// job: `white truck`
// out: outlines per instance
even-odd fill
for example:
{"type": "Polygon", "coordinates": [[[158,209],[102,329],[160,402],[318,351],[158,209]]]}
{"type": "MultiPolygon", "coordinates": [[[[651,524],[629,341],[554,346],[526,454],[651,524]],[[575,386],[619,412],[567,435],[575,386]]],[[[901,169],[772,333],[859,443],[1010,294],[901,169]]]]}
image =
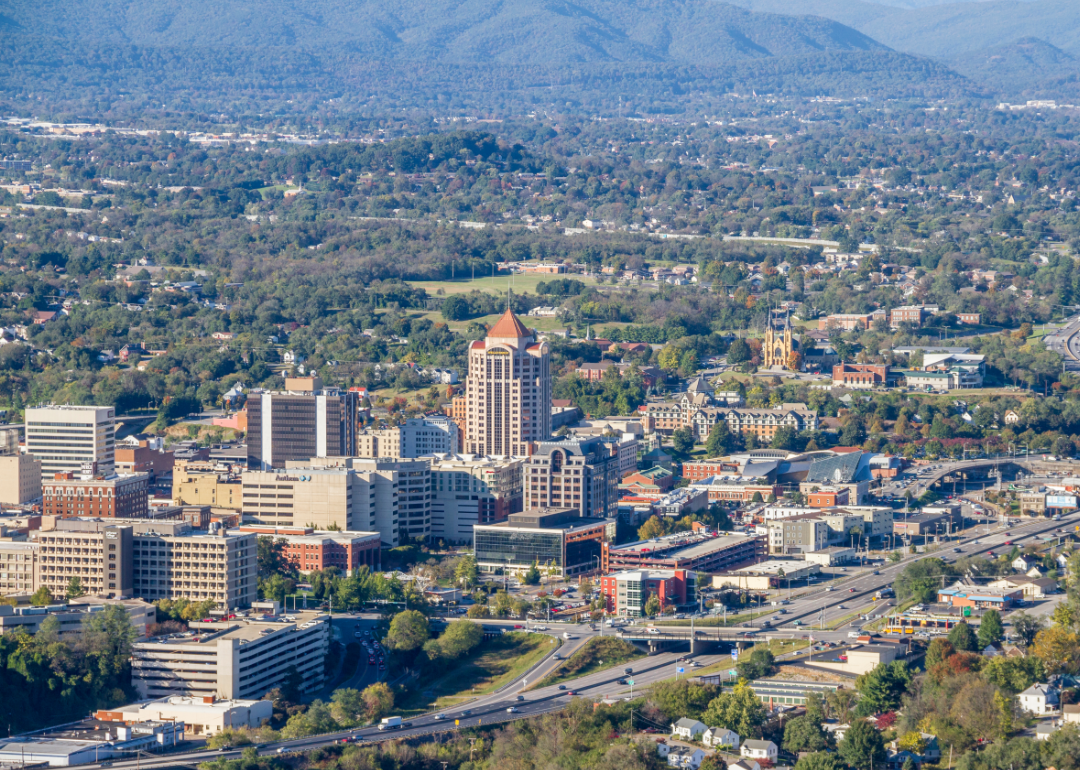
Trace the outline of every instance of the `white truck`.
{"type": "Polygon", "coordinates": [[[378,727],[380,731],[399,729],[402,723],[402,718],[399,716],[393,716],[391,717],[387,717],[382,719],[378,727]]]}

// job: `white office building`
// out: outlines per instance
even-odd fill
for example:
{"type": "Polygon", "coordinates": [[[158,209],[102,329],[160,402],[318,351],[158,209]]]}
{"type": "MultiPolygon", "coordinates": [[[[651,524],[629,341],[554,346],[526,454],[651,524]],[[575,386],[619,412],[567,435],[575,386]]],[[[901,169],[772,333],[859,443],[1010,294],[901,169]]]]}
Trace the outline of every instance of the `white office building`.
{"type": "Polygon", "coordinates": [[[78,474],[91,463],[97,474],[107,476],[115,472],[115,409],[110,407],[59,405],[25,409],[26,450],[41,462],[42,480],[51,480],[56,473],[70,472],[78,474]]]}

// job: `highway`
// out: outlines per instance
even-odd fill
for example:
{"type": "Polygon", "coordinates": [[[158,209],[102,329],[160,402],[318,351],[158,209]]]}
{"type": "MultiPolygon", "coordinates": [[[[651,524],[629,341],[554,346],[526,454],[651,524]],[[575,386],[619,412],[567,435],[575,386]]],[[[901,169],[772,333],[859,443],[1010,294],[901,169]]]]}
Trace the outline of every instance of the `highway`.
{"type": "MultiPolygon", "coordinates": [[[[723,636],[749,632],[744,641],[812,635],[817,640],[844,640],[850,632],[892,608],[892,600],[873,601],[875,591],[893,584],[902,570],[913,561],[931,557],[954,561],[965,556],[1006,552],[1014,544],[1023,546],[1034,536],[1073,528],[1080,524],[1080,510],[1063,516],[1061,521],[1031,519],[1006,528],[967,530],[957,539],[945,542],[933,553],[910,555],[898,562],[848,568],[846,573],[837,573],[832,581],[792,590],[789,604],[764,608],[749,627],[720,629],[723,636]],[[768,619],[770,627],[761,626],[768,619]]],[[[632,687],[616,682],[625,675],[621,667],[613,667],[575,679],[560,690],[556,685],[538,688],[534,685],[560,663],[551,654],[527,674],[498,691],[449,710],[413,717],[404,729],[383,732],[369,727],[260,746],[261,755],[311,750],[349,738],[364,742],[423,736],[520,719],[562,709],[575,696],[593,699],[629,696],[632,687]]],[[[726,646],[711,646],[690,655],[683,651],[662,650],[632,663],[634,689],[675,677],[676,662],[682,660],[688,675],[693,675],[692,660],[705,667],[729,659],[726,646]]],[[[145,754],[139,759],[89,767],[108,766],[121,769],[187,767],[219,757],[239,758],[241,749],[224,751],[201,750],[166,756],[145,754]]],[[[568,631],[573,638],[551,647],[565,659],[594,635],[618,633],[618,629],[592,629],[591,625],[550,622],[530,623],[530,631],[540,627],[555,638],[568,631]]],[[[922,474],[909,475],[889,484],[887,495],[900,496],[906,488],[923,489],[952,471],[987,465],[987,460],[941,464],[922,474]]],[[[333,617],[334,636],[344,643],[353,642],[357,622],[362,630],[375,624],[376,616],[341,615],[333,617]]],[[[688,640],[690,628],[663,626],[648,641],[671,642],[688,640]]],[[[364,687],[381,676],[376,667],[362,667],[358,675],[344,686],[364,687]]],[[[717,627],[697,626],[699,642],[717,638],[717,627]]],[[[521,621],[485,620],[487,630],[513,627],[521,621]]],[[[644,627],[628,628],[621,635],[641,639],[644,627]]],[[[1069,466],[1060,463],[1056,468],[1065,471],[1069,466]]]]}
{"type": "MultiPolygon", "coordinates": [[[[259,747],[259,754],[268,755],[309,750],[338,743],[345,737],[362,743],[423,736],[526,718],[563,709],[573,698],[579,696],[594,699],[629,695],[632,691],[676,676],[676,662],[682,660],[688,675],[693,675],[692,660],[702,668],[731,658],[726,654],[708,654],[691,656],[679,651],[654,655],[631,662],[633,686],[618,684],[617,679],[626,676],[623,665],[592,673],[564,685],[562,690],[556,685],[527,690],[522,681],[512,683],[502,690],[459,707],[406,720],[407,728],[382,732],[374,727],[349,730],[277,743],[259,747]]],[[[167,756],[144,754],[137,760],[117,761],[104,765],[84,765],[91,768],[104,767],[119,769],[165,768],[189,766],[219,758],[239,758],[243,749],[221,751],[204,750],[173,754],[167,756]]]]}
{"type": "Polygon", "coordinates": [[[1062,356],[1065,369],[1069,371],[1080,371],[1080,314],[1064,320],[1064,326],[1043,337],[1043,341],[1048,350],[1055,352],[1062,356]]]}

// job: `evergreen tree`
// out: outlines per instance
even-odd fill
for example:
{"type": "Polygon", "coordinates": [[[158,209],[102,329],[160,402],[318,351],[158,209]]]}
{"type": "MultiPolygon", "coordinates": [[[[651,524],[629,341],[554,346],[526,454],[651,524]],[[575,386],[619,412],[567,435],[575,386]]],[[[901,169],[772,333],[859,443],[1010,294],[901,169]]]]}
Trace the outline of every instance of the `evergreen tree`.
{"type": "Polygon", "coordinates": [[[999,643],[1004,637],[1004,629],[1000,614],[997,610],[991,609],[985,612],[980,620],[977,636],[979,648],[983,649],[989,645],[999,643]]]}

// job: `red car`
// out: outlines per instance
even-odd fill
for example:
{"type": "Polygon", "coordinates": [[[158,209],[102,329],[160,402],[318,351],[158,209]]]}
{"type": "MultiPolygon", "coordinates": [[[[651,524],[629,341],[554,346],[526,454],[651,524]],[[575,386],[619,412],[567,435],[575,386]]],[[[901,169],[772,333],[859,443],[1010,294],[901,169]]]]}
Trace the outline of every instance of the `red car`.
{"type": "Polygon", "coordinates": [[[856,590],[853,588],[849,588],[849,592],[853,593],[856,590]]]}
{"type": "Polygon", "coordinates": [[[1012,541],[1005,541],[1004,544],[1006,546],[1010,546],[1012,545],[1012,541]]]}
{"type": "Polygon", "coordinates": [[[576,691],[572,690],[571,690],[567,692],[568,697],[569,696],[576,696],[576,691]]]}

